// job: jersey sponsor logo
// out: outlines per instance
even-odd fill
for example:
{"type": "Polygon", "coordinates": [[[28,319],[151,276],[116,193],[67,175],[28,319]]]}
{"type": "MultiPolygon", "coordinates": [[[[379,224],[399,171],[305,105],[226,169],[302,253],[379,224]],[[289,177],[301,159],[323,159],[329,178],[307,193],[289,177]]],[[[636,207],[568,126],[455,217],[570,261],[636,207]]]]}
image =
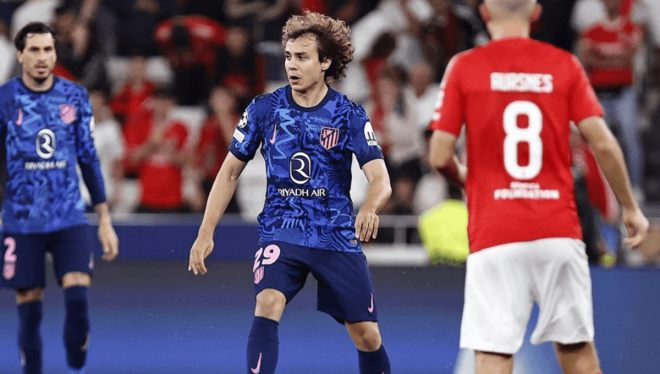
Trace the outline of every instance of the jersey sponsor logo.
{"type": "Polygon", "coordinates": [[[511,72],[507,73],[497,72],[493,72],[490,77],[491,91],[512,92],[522,92],[545,93],[551,93],[553,90],[553,76],[549,74],[531,73],[521,73],[511,72]]]}
{"type": "Polygon", "coordinates": [[[366,122],[364,128],[364,135],[367,141],[368,146],[376,146],[378,145],[375,133],[372,126],[371,122],[366,122]]]}
{"type": "Polygon", "coordinates": [[[20,126],[22,124],[23,120],[23,113],[22,108],[19,108],[18,111],[18,117],[15,123],[15,124],[20,126]]]}
{"type": "Polygon", "coordinates": [[[244,142],[245,136],[240,130],[236,129],[234,132],[233,137],[240,143],[244,142]]]}
{"type": "Polygon", "coordinates": [[[55,135],[53,131],[49,129],[43,129],[38,132],[36,142],[36,151],[39,156],[44,159],[50,159],[54,155],[56,147],[56,139],[55,135]]]}
{"type": "Polygon", "coordinates": [[[45,170],[64,169],[68,166],[68,162],[65,160],[59,160],[57,161],[51,161],[29,162],[31,161],[25,162],[24,166],[25,170],[31,171],[40,170],[45,170]]]}
{"type": "Polygon", "coordinates": [[[66,124],[70,124],[74,122],[76,119],[76,107],[75,105],[67,104],[61,104],[60,107],[60,114],[61,118],[66,124]]]}
{"type": "Polygon", "coordinates": [[[326,127],[322,127],[320,135],[320,142],[324,148],[328,150],[334,147],[338,143],[339,135],[339,129],[335,128],[326,127]]]}
{"type": "Polygon", "coordinates": [[[368,309],[369,313],[373,313],[374,309],[374,297],[372,292],[371,295],[371,304],[369,308],[368,309]]]}
{"type": "Polygon", "coordinates": [[[242,128],[246,127],[248,119],[248,112],[249,111],[245,110],[241,118],[238,123],[238,128],[242,128]]]}
{"type": "Polygon", "coordinates": [[[508,189],[498,189],[494,191],[494,200],[515,200],[519,199],[538,200],[557,200],[561,197],[559,191],[555,189],[541,189],[540,184],[537,183],[511,182],[508,189]]]}
{"type": "Polygon", "coordinates": [[[290,178],[295,184],[301,185],[307,183],[311,178],[311,160],[309,156],[303,152],[297,152],[291,157],[290,162],[290,178]]]}
{"type": "Polygon", "coordinates": [[[278,193],[283,197],[323,197],[327,196],[327,190],[324,188],[305,189],[303,188],[278,188],[278,193]]]}

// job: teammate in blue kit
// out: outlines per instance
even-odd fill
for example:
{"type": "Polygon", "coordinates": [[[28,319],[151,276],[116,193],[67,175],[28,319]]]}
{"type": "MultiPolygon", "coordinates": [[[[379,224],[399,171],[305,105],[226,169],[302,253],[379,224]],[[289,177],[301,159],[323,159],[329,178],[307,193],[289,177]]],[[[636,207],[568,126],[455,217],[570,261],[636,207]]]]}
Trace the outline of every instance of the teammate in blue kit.
{"type": "Polygon", "coordinates": [[[11,80],[0,88],[0,133],[2,158],[0,164],[3,185],[2,208],[2,221],[4,225],[1,286],[16,289],[19,321],[18,344],[24,373],[42,373],[42,344],[40,332],[43,292],[45,285],[45,253],[51,253],[57,279],[64,290],[65,306],[64,340],[69,368],[72,373],[84,372],[89,336],[89,326],[87,290],[91,283],[93,264],[91,237],[87,220],[84,216],[85,205],[79,191],[79,178],[75,166],[80,165],[85,183],[89,190],[99,221],[98,236],[102,244],[105,260],[113,260],[118,252],[118,240],[110,219],[98,157],[94,146],[92,108],[86,91],[83,87],[52,75],[56,59],[54,34],[45,24],[35,22],[27,25],[17,33],[15,40],[18,60],[22,66],[22,76],[11,80]]]}
{"type": "Polygon", "coordinates": [[[260,147],[266,163],[267,191],[263,212],[259,216],[260,247],[256,253],[253,267],[256,298],[255,316],[248,341],[247,356],[247,374],[274,374],[278,357],[278,325],[285,306],[303,286],[310,271],[318,282],[318,308],[345,325],[358,350],[360,373],[390,374],[389,359],[378,328],[377,313],[369,268],[359,243],[376,237],[379,221],[377,214],[391,194],[389,177],[371,125],[364,109],[326,84],[343,76],[353,54],[349,28],[342,22],[317,13],[308,12],[290,18],[283,29],[282,44],[289,84],[269,94],[256,97],[244,113],[234,134],[227,157],[217,175],[197,238],[191,249],[189,268],[195,274],[206,274],[204,260],[212,252],[214,230],[236,188],[238,177],[260,147]],[[349,195],[353,154],[357,158],[370,184],[366,200],[356,217],[352,216],[353,206],[349,195]]]}

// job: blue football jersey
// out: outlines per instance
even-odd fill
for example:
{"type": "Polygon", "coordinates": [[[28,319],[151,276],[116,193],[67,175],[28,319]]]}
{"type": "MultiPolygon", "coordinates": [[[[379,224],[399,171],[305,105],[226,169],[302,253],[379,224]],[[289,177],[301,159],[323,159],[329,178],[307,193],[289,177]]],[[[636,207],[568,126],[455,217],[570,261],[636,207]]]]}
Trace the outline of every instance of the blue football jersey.
{"type": "Polygon", "coordinates": [[[4,192],[2,202],[2,218],[5,231],[23,233],[45,233],[87,223],[84,215],[85,207],[80,191],[76,165],[80,164],[84,179],[93,197],[94,204],[106,201],[99,161],[93,142],[93,123],[92,110],[86,89],[67,80],[55,77],[53,86],[46,92],[34,92],[27,88],[20,77],[11,80],[0,88],[0,136],[2,148],[2,162],[0,166],[4,174],[4,192]]]}
{"type": "Polygon", "coordinates": [[[230,146],[233,155],[245,162],[250,161],[260,146],[266,164],[267,188],[263,212],[258,217],[261,242],[275,240],[308,247],[339,251],[360,252],[360,244],[355,235],[353,208],[350,196],[352,156],[356,156],[360,166],[372,160],[383,157],[381,148],[377,143],[373,129],[363,107],[351,101],[344,95],[331,88],[324,99],[316,106],[307,108],[297,105],[292,98],[290,86],[285,86],[272,93],[255,98],[246,110],[239,122],[230,146]]]}

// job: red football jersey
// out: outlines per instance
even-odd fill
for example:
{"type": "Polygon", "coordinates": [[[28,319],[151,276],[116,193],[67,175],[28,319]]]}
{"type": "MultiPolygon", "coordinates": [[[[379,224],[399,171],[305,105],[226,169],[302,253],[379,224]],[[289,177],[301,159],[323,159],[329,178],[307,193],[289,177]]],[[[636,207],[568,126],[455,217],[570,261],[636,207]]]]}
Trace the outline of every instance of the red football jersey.
{"type": "Polygon", "coordinates": [[[455,56],[448,67],[441,85],[436,111],[430,129],[449,132],[459,137],[462,126],[466,125],[467,161],[468,172],[466,187],[469,216],[468,229],[471,253],[501,244],[555,237],[582,239],[582,233],[576,210],[569,138],[571,121],[578,123],[585,118],[603,115],[602,109],[579,61],[571,54],[548,44],[527,38],[507,38],[494,41],[455,56]]]}

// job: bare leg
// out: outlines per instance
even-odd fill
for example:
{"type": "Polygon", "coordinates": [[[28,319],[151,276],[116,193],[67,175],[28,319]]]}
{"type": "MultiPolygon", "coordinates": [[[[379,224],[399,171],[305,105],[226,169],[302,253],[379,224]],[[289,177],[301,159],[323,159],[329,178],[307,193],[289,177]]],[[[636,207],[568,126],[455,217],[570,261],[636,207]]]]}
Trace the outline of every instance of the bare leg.
{"type": "Polygon", "coordinates": [[[475,352],[476,360],[476,374],[512,374],[513,370],[513,355],[490,352],[477,351],[475,352]]]}
{"type": "Polygon", "coordinates": [[[557,358],[560,365],[565,374],[596,374],[601,372],[595,347],[592,342],[585,342],[583,343],[572,344],[566,345],[558,343],[554,343],[557,358]]]}

